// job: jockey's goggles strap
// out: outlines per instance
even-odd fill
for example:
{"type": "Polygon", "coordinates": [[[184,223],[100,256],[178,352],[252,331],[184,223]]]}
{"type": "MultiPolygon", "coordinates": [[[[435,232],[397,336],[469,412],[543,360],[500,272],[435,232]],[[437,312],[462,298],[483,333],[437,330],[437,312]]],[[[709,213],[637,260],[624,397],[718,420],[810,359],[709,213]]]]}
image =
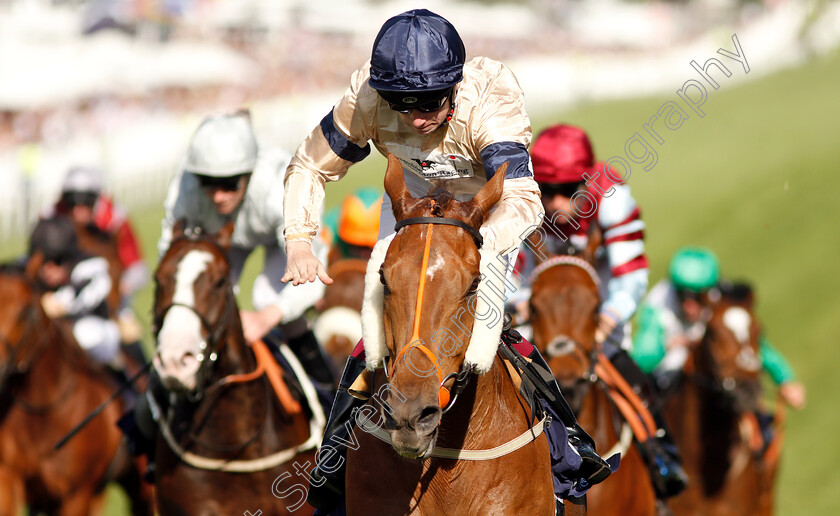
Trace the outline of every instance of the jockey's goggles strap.
{"type": "Polygon", "coordinates": [[[416,224],[436,224],[449,225],[459,227],[469,232],[475,241],[476,245],[480,248],[483,243],[483,238],[478,230],[474,227],[462,221],[456,219],[443,217],[410,217],[402,220],[396,223],[394,228],[395,232],[399,231],[404,226],[416,224]]]}

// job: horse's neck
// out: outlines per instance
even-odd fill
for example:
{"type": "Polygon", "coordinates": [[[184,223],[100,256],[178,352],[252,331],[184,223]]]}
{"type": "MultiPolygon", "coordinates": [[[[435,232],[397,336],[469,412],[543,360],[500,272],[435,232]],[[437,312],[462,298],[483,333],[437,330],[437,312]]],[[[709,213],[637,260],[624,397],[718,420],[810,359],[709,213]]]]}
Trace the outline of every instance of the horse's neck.
{"type": "Polygon", "coordinates": [[[443,422],[458,430],[459,435],[464,435],[464,448],[479,449],[496,446],[523,433],[530,425],[530,410],[526,402],[518,393],[504,364],[497,356],[490,371],[475,378],[475,388],[467,387],[450,414],[444,415],[443,422]],[[493,432],[486,432],[487,428],[494,428],[493,432]]]}
{"type": "Polygon", "coordinates": [[[34,347],[32,361],[23,383],[23,389],[19,396],[22,401],[33,406],[39,406],[53,402],[63,389],[67,389],[73,375],[91,371],[91,367],[83,362],[84,358],[80,349],[74,349],[70,336],[66,334],[67,330],[59,327],[59,322],[47,319],[45,315],[40,323],[44,326],[43,332],[38,334],[34,342],[28,343],[34,347]]]}
{"type": "Polygon", "coordinates": [[[706,371],[699,367],[686,378],[683,388],[674,394],[674,405],[681,407],[682,415],[676,422],[679,426],[681,451],[686,464],[696,465],[697,471],[693,474],[699,477],[706,491],[715,492],[719,489],[731,465],[733,447],[738,445],[738,414],[721,401],[720,394],[713,390],[706,384],[713,377],[706,371]]]}
{"type": "MultiPolygon", "coordinates": [[[[259,433],[254,446],[248,446],[242,457],[266,455],[280,448],[301,442],[307,437],[299,438],[300,417],[291,418],[279,408],[271,389],[267,384],[264,376],[249,381],[222,387],[217,394],[206,399],[195,409],[192,429],[201,441],[207,443],[234,443],[243,444],[259,433]]],[[[247,374],[255,370],[257,366],[254,354],[244,340],[239,321],[231,325],[225,335],[225,352],[221,354],[217,370],[219,379],[229,375],[247,374]]],[[[302,427],[307,428],[304,421],[302,427]]]]}

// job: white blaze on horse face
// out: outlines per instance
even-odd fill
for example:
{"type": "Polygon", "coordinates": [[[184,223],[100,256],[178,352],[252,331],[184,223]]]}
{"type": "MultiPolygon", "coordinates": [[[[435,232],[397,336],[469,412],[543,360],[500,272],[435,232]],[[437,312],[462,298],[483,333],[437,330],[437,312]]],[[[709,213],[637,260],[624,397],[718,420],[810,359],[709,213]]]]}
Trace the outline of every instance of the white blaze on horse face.
{"type": "Polygon", "coordinates": [[[735,336],[741,345],[741,348],[736,358],[736,364],[742,369],[746,371],[759,371],[761,368],[761,363],[753,348],[749,346],[750,329],[752,322],[752,317],[747,310],[739,307],[731,307],[726,310],[723,317],[724,324],[735,336]]]}
{"type": "Polygon", "coordinates": [[[444,260],[440,253],[430,258],[430,262],[427,267],[427,279],[429,280],[433,279],[434,275],[438,270],[442,269],[445,264],[444,260]]]}
{"type": "Polygon", "coordinates": [[[191,250],[182,258],[176,269],[175,290],[172,301],[177,306],[172,306],[167,312],[158,336],[158,347],[154,363],[165,386],[169,388],[193,390],[196,386],[196,375],[201,363],[198,358],[204,351],[201,347],[203,341],[201,321],[197,314],[188,308],[195,306],[194,284],[197,279],[207,268],[207,264],[213,261],[213,255],[207,251],[191,250]]]}
{"type": "Polygon", "coordinates": [[[735,336],[740,343],[744,344],[748,341],[750,333],[750,328],[752,319],[749,313],[744,309],[740,307],[729,307],[723,315],[723,323],[735,336]]]}

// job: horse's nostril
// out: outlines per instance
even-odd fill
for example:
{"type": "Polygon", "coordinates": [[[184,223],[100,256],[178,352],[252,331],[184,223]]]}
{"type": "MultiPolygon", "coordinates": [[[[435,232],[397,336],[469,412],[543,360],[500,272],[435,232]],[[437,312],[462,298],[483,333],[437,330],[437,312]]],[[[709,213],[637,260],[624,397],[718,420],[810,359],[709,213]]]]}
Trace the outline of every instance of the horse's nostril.
{"type": "Polygon", "coordinates": [[[381,411],[384,419],[384,425],[387,430],[395,430],[399,428],[396,420],[393,416],[393,409],[387,404],[383,402],[381,411]]]}
{"type": "Polygon", "coordinates": [[[429,430],[434,428],[439,422],[442,415],[442,411],[440,407],[431,405],[424,408],[421,412],[416,422],[415,427],[419,430],[429,430]]]}
{"type": "Polygon", "coordinates": [[[187,365],[196,361],[197,361],[195,354],[191,352],[186,352],[181,358],[180,363],[181,361],[181,365],[187,365]]]}

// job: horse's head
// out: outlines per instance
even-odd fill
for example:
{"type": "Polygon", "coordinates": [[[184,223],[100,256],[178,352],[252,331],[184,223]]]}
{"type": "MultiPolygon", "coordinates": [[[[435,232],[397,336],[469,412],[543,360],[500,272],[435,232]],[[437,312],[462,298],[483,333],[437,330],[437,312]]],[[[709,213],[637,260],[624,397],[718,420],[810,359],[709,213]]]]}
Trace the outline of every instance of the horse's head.
{"type": "Polygon", "coordinates": [[[459,202],[446,192],[438,189],[421,199],[412,198],[405,187],[402,167],[397,159],[390,155],[384,188],[392,201],[398,231],[388,249],[380,274],[384,289],[384,328],[386,345],[390,356],[389,381],[396,391],[406,398],[404,402],[394,403],[382,411],[394,448],[403,456],[414,458],[426,456],[433,448],[443,411],[449,405],[449,391],[463,367],[468,339],[463,341],[453,321],[457,320],[462,327],[471,328],[474,320],[472,308],[480,278],[477,230],[501,195],[506,166],[502,166],[471,201],[459,202]]]}
{"type": "Polygon", "coordinates": [[[576,402],[580,402],[573,394],[576,386],[585,384],[594,364],[595,337],[598,321],[598,309],[600,301],[598,284],[599,278],[589,261],[578,256],[560,255],[549,258],[536,268],[532,275],[532,291],[529,308],[531,322],[533,330],[533,343],[544,355],[559,384],[576,402]]]}
{"type": "Polygon", "coordinates": [[[185,233],[185,224],[181,220],[175,226],[171,245],[162,258],[155,273],[156,288],[155,293],[154,318],[157,347],[153,364],[166,388],[177,391],[193,391],[201,389],[217,359],[227,331],[239,320],[232,297],[232,284],[230,278],[230,268],[226,255],[234,223],[229,223],[215,236],[202,235],[198,232],[185,233]]]}
{"type": "Polygon", "coordinates": [[[759,376],[762,366],[759,356],[760,326],[753,311],[753,306],[751,289],[746,284],[723,285],[720,298],[711,304],[711,316],[704,336],[697,351],[695,362],[697,373],[712,380],[711,388],[725,395],[737,412],[755,409],[760,387],[759,376]]]}
{"type": "Polygon", "coordinates": [[[26,269],[11,265],[0,266],[0,296],[4,301],[0,306],[0,395],[5,396],[11,379],[27,372],[45,342],[46,329],[44,325],[46,317],[41,308],[37,291],[34,286],[41,260],[37,258],[28,262],[26,269]]]}

